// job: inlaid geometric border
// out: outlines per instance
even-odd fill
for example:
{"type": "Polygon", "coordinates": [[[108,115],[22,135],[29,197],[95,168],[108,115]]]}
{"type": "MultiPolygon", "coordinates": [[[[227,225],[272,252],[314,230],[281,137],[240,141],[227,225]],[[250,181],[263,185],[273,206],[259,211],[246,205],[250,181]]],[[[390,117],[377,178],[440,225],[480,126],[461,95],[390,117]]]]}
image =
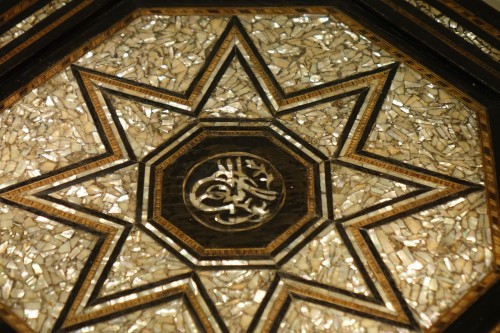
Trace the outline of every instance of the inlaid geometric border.
{"type": "MultiPolygon", "coordinates": [[[[0,75],[2,75],[10,70],[21,61],[31,55],[35,51],[43,47],[42,42],[45,36],[52,36],[49,38],[54,38],[58,36],[57,29],[64,25],[70,26],[100,6],[93,0],[74,0],[56,10],[29,29],[12,40],[2,47],[0,47],[0,75]]],[[[0,31],[4,31],[4,27],[14,25],[26,15],[31,15],[33,11],[43,9],[44,6],[50,5],[50,1],[22,1],[8,10],[0,16],[0,31]]]]}
{"type": "Polygon", "coordinates": [[[418,25],[430,34],[437,37],[444,44],[451,48],[458,49],[467,59],[480,66],[484,70],[489,72],[494,76],[499,77],[500,73],[496,61],[492,59],[488,53],[486,53],[478,47],[469,43],[460,37],[445,29],[443,30],[441,25],[433,20],[416,8],[409,4],[395,0],[382,0],[382,2],[388,5],[400,15],[405,18],[418,25]],[[468,48],[457,45],[457,41],[463,41],[468,46],[472,47],[473,51],[477,51],[478,55],[474,52],[470,52],[468,48]]]}

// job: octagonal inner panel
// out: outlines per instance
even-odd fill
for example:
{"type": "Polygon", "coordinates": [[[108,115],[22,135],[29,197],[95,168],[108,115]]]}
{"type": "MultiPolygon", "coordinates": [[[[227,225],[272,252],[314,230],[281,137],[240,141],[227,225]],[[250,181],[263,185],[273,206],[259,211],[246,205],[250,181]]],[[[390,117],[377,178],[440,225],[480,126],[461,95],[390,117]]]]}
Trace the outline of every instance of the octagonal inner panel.
{"type": "Polygon", "coordinates": [[[197,143],[182,142],[179,150],[184,152],[173,157],[167,155],[164,162],[161,156],[154,172],[159,178],[153,189],[155,197],[153,219],[170,230],[172,225],[176,229],[175,236],[182,242],[184,237],[189,237],[200,245],[204,250],[215,249],[222,249],[229,255],[232,249],[244,249],[255,256],[251,249],[260,250],[268,256],[273,249],[264,249],[279,237],[284,238],[291,237],[298,229],[297,224],[304,224],[306,216],[316,215],[317,203],[321,199],[315,197],[315,170],[316,164],[306,160],[284,144],[271,137],[266,130],[246,131],[215,131],[209,130],[192,139],[197,143]]]}

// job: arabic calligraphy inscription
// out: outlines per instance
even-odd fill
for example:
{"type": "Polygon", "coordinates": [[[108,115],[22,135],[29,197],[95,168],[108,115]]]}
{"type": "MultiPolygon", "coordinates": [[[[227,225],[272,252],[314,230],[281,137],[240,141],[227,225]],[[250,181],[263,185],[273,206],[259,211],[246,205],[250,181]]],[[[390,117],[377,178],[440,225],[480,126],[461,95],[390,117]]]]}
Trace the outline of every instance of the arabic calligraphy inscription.
{"type": "Polygon", "coordinates": [[[196,165],[189,171],[184,183],[184,201],[190,212],[196,220],[213,229],[225,231],[236,231],[252,229],[257,227],[268,221],[278,212],[282,205],[285,197],[285,188],[282,176],[269,162],[255,155],[241,152],[233,152],[213,156],[196,165]]]}

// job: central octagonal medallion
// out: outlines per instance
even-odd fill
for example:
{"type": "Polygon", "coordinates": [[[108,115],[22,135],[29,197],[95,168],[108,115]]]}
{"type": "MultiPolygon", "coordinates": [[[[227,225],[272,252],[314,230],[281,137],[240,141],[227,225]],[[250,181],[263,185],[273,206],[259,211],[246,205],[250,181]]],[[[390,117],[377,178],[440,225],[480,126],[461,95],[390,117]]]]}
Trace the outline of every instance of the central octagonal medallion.
{"type": "Polygon", "coordinates": [[[202,124],[191,130],[192,135],[186,135],[160,153],[158,158],[152,165],[152,219],[171,239],[196,257],[205,259],[216,258],[228,259],[245,257],[249,259],[271,258],[316,221],[321,214],[319,189],[320,179],[325,176],[319,172],[320,159],[314,152],[293,145],[270,127],[217,126],[202,124]]]}

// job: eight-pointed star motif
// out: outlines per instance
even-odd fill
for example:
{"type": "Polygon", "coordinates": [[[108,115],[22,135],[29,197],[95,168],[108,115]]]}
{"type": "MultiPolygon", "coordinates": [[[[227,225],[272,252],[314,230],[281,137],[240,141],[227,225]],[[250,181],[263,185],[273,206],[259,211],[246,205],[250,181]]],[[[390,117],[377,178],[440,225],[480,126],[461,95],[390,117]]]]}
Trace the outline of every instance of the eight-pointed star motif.
{"type": "MultiPolygon", "coordinates": [[[[237,19],[233,18],[214,47],[211,54],[185,94],[171,92],[79,67],[73,69],[107,152],[82,164],[55,171],[28,183],[21,183],[3,189],[0,196],[5,201],[99,235],[101,240],[94,250],[55,327],[68,329],[84,326],[90,321],[104,320],[115,315],[175,299],[182,299],[200,328],[207,331],[227,331],[224,321],[216,314],[217,308],[205,289],[203,280],[195,268],[204,265],[186,247],[150,219],[149,208],[152,204],[154,176],[151,167],[161,153],[175,153],[179,142],[183,142],[205,127],[264,128],[289,142],[299,154],[308,155],[313,151],[317,162],[316,171],[323,181],[314,184],[319,200],[313,221],[285,245],[283,251],[269,260],[264,267],[273,271],[267,292],[248,327],[249,331],[269,331],[279,326],[278,316],[286,311],[293,299],[300,299],[332,306],[408,328],[417,326],[407,305],[400,295],[366,234],[366,230],[414,210],[446,200],[453,195],[461,195],[476,189],[469,183],[400,164],[363,152],[364,143],[390,84],[398,64],[393,64],[346,78],[287,94],[283,92],[237,19]],[[369,173],[381,174],[390,170],[391,177],[416,186],[419,190],[366,211],[335,219],[331,180],[327,176],[336,165],[361,169],[369,173]],[[286,265],[317,236],[335,231],[343,242],[334,246],[344,247],[351,257],[368,289],[363,295],[324,282],[305,279],[286,265]],[[121,219],[54,197],[55,192],[75,184],[130,168],[136,173],[138,188],[135,214],[130,219],[121,219]],[[167,266],[175,267],[175,271],[140,285],[127,286],[106,294],[102,289],[122,248],[135,245],[133,236],[142,233],[151,245],[165,250],[167,266]],[[112,102],[117,98],[123,98],[161,108],[184,119],[171,136],[158,146],[148,149],[132,144],[112,102]],[[315,146],[315,140],[299,131],[295,134],[287,117],[312,107],[326,105],[350,97],[355,101],[333,152],[315,146]],[[210,111],[211,98],[230,66],[245,74],[251,87],[262,102],[261,106],[241,115],[228,113],[223,117],[210,111]]],[[[253,265],[251,261],[222,256],[211,263],[211,269],[262,269],[253,265]]]]}

